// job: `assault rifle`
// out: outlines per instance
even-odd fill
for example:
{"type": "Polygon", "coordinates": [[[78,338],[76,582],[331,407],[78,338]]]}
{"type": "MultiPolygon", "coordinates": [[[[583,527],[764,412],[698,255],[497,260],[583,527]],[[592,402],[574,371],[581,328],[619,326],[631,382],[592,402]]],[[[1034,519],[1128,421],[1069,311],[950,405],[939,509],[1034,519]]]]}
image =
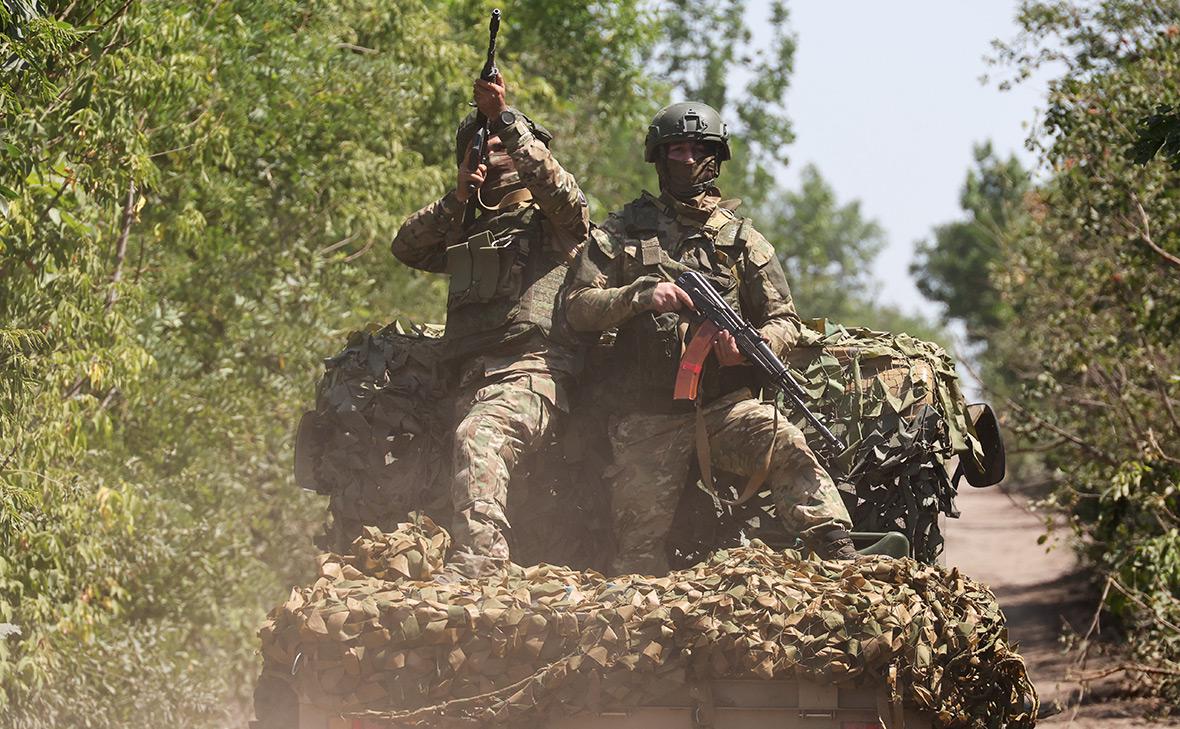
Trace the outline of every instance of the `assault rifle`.
{"type": "Polygon", "coordinates": [[[796,410],[832,445],[840,451],[846,450],[845,444],[826,427],[808,408],[804,400],[805,392],[790,374],[783,362],[775,355],[757,330],[747,322],[725,301],[702,275],[695,271],[686,271],[674,283],[689,295],[701,320],[697,330],[681,359],[674,394],[675,399],[696,399],[704,361],[714,341],[722,331],[727,331],[733,336],[742,355],[778,389],[788,398],[796,410]]]}
{"type": "MultiPolygon", "coordinates": [[[[492,9],[489,24],[489,40],[486,60],[479,77],[483,81],[493,81],[500,75],[495,63],[496,43],[500,24],[501,14],[500,9],[492,9]]],[[[478,128],[472,143],[471,155],[468,159],[469,169],[474,170],[481,164],[486,163],[487,154],[486,149],[488,135],[488,120],[483,113],[477,111],[475,123],[478,128]]],[[[473,222],[475,213],[478,206],[475,182],[468,185],[469,198],[464,218],[465,226],[473,222]]]]}

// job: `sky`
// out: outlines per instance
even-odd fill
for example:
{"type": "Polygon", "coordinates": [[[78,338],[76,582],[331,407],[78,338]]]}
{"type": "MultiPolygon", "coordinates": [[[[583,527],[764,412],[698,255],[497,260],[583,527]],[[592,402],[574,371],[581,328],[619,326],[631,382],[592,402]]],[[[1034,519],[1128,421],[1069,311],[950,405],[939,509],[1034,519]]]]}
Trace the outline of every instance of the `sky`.
{"type": "MultiPolygon", "coordinates": [[[[983,85],[979,78],[990,70],[984,61],[993,38],[1010,39],[1016,35],[1016,0],[908,0],[889,2],[862,0],[795,0],[789,3],[790,21],[798,42],[787,110],[798,138],[788,151],[791,160],[782,182],[788,187],[798,187],[800,170],[808,163],[815,164],[842,202],[860,199],[863,213],[883,225],[889,243],[873,267],[881,285],[878,300],[906,311],[937,315],[939,308],[919,295],[908,270],[918,240],[930,237],[933,226],[960,218],[959,193],[972,160],[972,144],[990,140],[1001,156],[1013,151],[1028,166],[1036,160],[1023,144],[1044,103],[1045,81],[1042,77],[1001,92],[994,81],[983,85]]],[[[752,0],[750,10],[756,42],[767,42],[757,34],[770,0],[752,0]]]]}

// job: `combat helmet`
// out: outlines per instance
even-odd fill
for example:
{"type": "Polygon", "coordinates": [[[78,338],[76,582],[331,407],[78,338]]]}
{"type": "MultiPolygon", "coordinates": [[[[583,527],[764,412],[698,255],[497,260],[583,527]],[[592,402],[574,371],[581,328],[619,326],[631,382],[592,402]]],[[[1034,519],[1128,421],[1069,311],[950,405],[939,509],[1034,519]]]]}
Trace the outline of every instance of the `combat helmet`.
{"type": "Polygon", "coordinates": [[[654,117],[649,127],[645,141],[645,162],[656,162],[656,149],[661,145],[676,141],[689,140],[716,143],[719,148],[718,161],[730,160],[729,135],[727,125],[722,121],[719,113],[712,107],[702,102],[691,101],[671,104],[660,110],[654,117]]]}
{"type": "MultiPolygon", "coordinates": [[[[456,164],[461,166],[471,141],[479,127],[476,123],[478,112],[472,110],[460,123],[456,131],[455,148],[456,164]]],[[[530,130],[546,147],[550,146],[554,136],[548,129],[537,123],[514,107],[507,108],[516,115],[524,119],[526,125],[530,130]]]]}

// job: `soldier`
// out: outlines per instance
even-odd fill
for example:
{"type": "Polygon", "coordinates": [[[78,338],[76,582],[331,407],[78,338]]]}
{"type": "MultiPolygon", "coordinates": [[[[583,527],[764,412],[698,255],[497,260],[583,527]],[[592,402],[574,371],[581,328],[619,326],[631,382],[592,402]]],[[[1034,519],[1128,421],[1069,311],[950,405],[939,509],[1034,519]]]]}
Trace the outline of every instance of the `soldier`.
{"type": "Polygon", "coordinates": [[[722,162],[730,158],[727,129],[716,111],[701,102],[668,105],[655,116],[646,136],[645,160],[657,166],[661,195],[643,194],[597,228],[575,265],[565,315],[575,331],[601,331],[618,327],[615,350],[620,372],[621,409],[611,421],[610,436],[615,463],[612,470],[612,508],[617,547],[613,571],[658,574],[668,569],[664,543],[689,469],[695,441],[709,443],[697,452],[702,464],[751,478],[755,487],[763,477],[769,481],[777,511],[789,529],[822,558],[853,558],[849,515],[830,476],[822,468],[797,427],[777,415],[775,406],[753,397],[752,373],[728,333],[718,340],[705,369],[698,405],[672,399],[678,360],[687,334],[677,312],[693,307],[690,297],[672,281],[689,267],[703,273],[731,305],[755,325],[781,358],[798,340],[802,327],[773,247],[746,220],[731,212],[737,202],[722,201],[716,183],[722,162]]]}
{"type": "Polygon", "coordinates": [[[488,162],[471,169],[469,149],[477,128],[474,113],[461,122],[456,135],[457,183],[453,191],[408,218],[391,244],[394,255],[412,268],[450,274],[446,330],[447,356],[458,364],[460,377],[453,451],[453,571],[470,578],[487,575],[508,566],[509,552],[504,532],[509,526],[505,513],[508,483],[515,465],[525,451],[546,441],[555,420],[567,409],[567,392],[580,365],[579,351],[553,322],[559,291],[569,266],[590,231],[587,203],[572,175],[562,168],[548,149],[552,134],[506,103],[504,83],[498,75],[494,81],[476,80],[474,94],[477,107],[489,121],[488,162]],[[463,214],[472,194],[480,214],[466,227],[463,214]]]}

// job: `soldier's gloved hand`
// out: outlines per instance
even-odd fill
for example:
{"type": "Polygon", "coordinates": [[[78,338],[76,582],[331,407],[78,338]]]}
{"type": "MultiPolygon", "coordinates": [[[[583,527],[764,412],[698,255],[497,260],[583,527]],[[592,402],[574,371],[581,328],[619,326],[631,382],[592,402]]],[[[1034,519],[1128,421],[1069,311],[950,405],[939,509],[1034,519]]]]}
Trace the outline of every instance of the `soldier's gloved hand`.
{"type": "Polygon", "coordinates": [[[493,82],[480,79],[476,79],[473,86],[473,97],[480,112],[489,120],[498,120],[500,114],[508,108],[506,100],[506,87],[502,75],[497,74],[493,82]]]}
{"type": "Polygon", "coordinates": [[[454,194],[456,199],[461,203],[466,204],[470,198],[469,185],[474,183],[476,190],[482,185],[486,177],[487,169],[486,165],[480,164],[474,171],[467,169],[466,162],[458,169],[457,184],[454,194]]]}
{"type": "Polygon", "coordinates": [[[728,331],[721,331],[714,340],[713,349],[715,355],[721,366],[733,366],[746,363],[746,360],[740,351],[737,345],[736,340],[728,331]]]}
{"type": "Polygon", "coordinates": [[[689,294],[672,282],[661,282],[656,284],[652,292],[647,308],[658,313],[664,313],[695,308],[689,294]]]}

